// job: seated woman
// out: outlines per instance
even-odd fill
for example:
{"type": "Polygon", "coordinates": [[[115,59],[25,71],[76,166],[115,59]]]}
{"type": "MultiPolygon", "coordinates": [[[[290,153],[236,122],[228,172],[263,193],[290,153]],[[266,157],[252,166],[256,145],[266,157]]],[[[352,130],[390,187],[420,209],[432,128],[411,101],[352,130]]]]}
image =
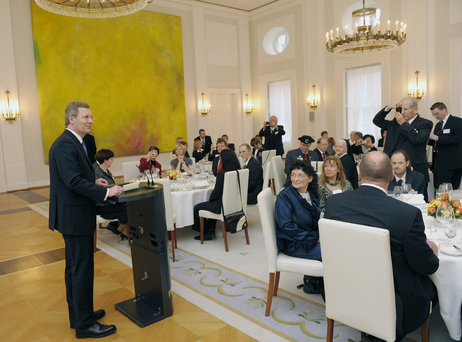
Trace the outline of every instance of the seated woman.
{"type": "Polygon", "coordinates": [[[327,198],[333,194],[341,193],[347,191],[352,191],[353,189],[351,183],[347,180],[343,171],[343,166],[341,161],[339,157],[335,156],[328,156],[324,161],[321,174],[319,178],[318,185],[319,186],[318,191],[320,200],[320,204],[322,212],[325,212],[325,207],[327,198]]]}
{"type": "Polygon", "coordinates": [[[318,185],[316,172],[308,162],[296,159],[291,165],[289,171],[290,178],[286,182],[285,187],[279,194],[275,206],[276,230],[277,246],[281,252],[290,256],[308,259],[312,259],[322,261],[319,240],[319,235],[318,222],[321,212],[317,189],[318,185]]]}
{"type": "Polygon", "coordinates": [[[262,153],[264,149],[262,145],[262,142],[260,137],[253,137],[250,144],[253,148],[252,153],[255,158],[257,158],[261,165],[262,163],[263,165],[262,158],[262,153]]]}
{"type": "MultiPolygon", "coordinates": [[[[125,203],[121,203],[109,197],[106,201],[102,202],[96,201],[97,209],[97,214],[106,219],[118,219],[120,223],[118,229],[113,233],[119,233],[122,239],[127,239],[128,233],[128,220],[127,211],[125,203]]],[[[112,164],[114,159],[114,155],[113,151],[106,149],[100,149],[95,156],[96,161],[93,165],[95,172],[95,180],[101,178],[105,179],[108,183],[108,185],[115,184],[114,178],[108,169],[112,164]]]]}
{"type": "Polygon", "coordinates": [[[193,154],[192,154],[195,159],[195,161],[196,163],[203,159],[204,158],[206,154],[204,152],[202,148],[203,147],[202,144],[201,140],[195,140],[194,143],[194,149],[193,154]]]}
{"type": "Polygon", "coordinates": [[[191,173],[191,169],[192,165],[193,164],[192,159],[185,157],[186,147],[182,144],[177,144],[174,149],[174,152],[177,158],[173,159],[170,163],[172,168],[179,172],[186,172],[189,174],[191,173]]]}
{"type": "MultiPolygon", "coordinates": [[[[220,152],[220,159],[222,166],[221,170],[217,173],[215,186],[210,196],[209,201],[197,204],[194,208],[194,221],[193,230],[200,232],[200,223],[199,210],[205,210],[210,211],[217,214],[221,213],[222,207],[222,199],[224,183],[224,176],[227,171],[232,171],[240,169],[240,164],[235,153],[231,150],[225,149],[220,152]]],[[[215,236],[215,232],[216,220],[210,219],[204,219],[204,241],[212,240],[215,236]]],[[[200,234],[194,238],[200,241],[200,234]]]]}
{"type": "Polygon", "coordinates": [[[160,152],[159,148],[155,146],[149,146],[149,151],[146,158],[141,158],[140,161],[140,165],[139,167],[141,171],[150,170],[154,172],[154,171],[160,176],[161,176],[162,168],[161,164],[156,161],[157,158],[160,152]]]}

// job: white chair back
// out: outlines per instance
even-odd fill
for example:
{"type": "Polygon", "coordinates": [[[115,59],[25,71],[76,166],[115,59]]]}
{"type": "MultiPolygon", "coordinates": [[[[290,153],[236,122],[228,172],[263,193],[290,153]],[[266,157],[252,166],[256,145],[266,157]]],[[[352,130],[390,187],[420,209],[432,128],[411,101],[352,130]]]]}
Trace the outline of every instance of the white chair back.
{"type": "Polygon", "coordinates": [[[129,182],[138,176],[140,172],[137,166],[141,165],[140,164],[138,160],[133,162],[126,162],[122,163],[123,170],[124,176],[124,182],[129,182]]]}
{"type": "Polygon", "coordinates": [[[271,159],[272,169],[273,169],[275,186],[276,195],[280,194],[279,193],[282,189],[284,185],[286,178],[286,176],[284,172],[284,167],[281,156],[276,156],[271,159]]]}
{"type": "Polygon", "coordinates": [[[160,178],[162,179],[156,179],[154,183],[158,183],[162,184],[163,188],[163,194],[165,210],[165,215],[166,221],[167,231],[173,231],[174,227],[173,215],[172,202],[171,193],[170,180],[168,179],[164,179],[160,178]]]}
{"type": "MultiPolygon", "coordinates": [[[[237,178],[237,172],[233,171],[229,171],[225,173],[224,179],[223,198],[222,196],[223,206],[223,215],[227,215],[242,210],[242,202],[241,202],[239,190],[237,178]]],[[[241,182],[242,185],[242,179],[241,182]]]]}
{"type": "Polygon", "coordinates": [[[323,263],[324,281],[326,301],[326,317],[334,320],[387,341],[394,341],[396,324],[395,298],[391,257],[389,230],[325,219],[320,219],[319,228],[323,263]]]}
{"type": "Polygon", "coordinates": [[[274,195],[273,194],[271,188],[265,188],[258,196],[258,206],[260,215],[261,223],[266,250],[268,267],[268,272],[273,273],[277,271],[277,258],[278,252],[276,236],[275,211],[274,195]]]}
{"type": "Polygon", "coordinates": [[[272,169],[272,164],[270,159],[263,167],[264,177],[263,188],[269,187],[270,185],[270,180],[274,177],[270,176],[273,174],[272,169]]]}
{"type": "Polygon", "coordinates": [[[242,198],[242,209],[247,216],[247,199],[248,195],[249,175],[249,169],[240,169],[242,170],[238,170],[239,174],[240,192],[241,190],[242,198]]]}

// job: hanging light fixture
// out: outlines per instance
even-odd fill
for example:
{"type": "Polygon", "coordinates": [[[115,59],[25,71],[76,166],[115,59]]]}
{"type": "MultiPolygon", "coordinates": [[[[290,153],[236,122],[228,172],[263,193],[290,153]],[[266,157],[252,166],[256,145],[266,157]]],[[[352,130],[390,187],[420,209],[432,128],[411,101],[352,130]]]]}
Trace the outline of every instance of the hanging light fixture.
{"type": "Polygon", "coordinates": [[[330,52],[334,53],[340,56],[354,56],[364,52],[379,52],[394,49],[404,43],[406,39],[406,24],[401,23],[400,29],[396,20],[396,30],[392,31],[390,27],[390,21],[388,21],[388,26],[385,32],[380,31],[380,21],[377,22],[377,32],[374,32],[373,28],[376,17],[376,8],[365,8],[365,0],[363,0],[363,8],[352,12],[352,18],[356,32],[353,30],[352,34],[348,36],[348,26],[345,27],[345,35],[343,39],[339,33],[339,28],[336,29],[336,38],[334,39],[332,30],[326,34],[326,49],[330,52]]]}
{"type": "Polygon", "coordinates": [[[419,88],[418,76],[419,72],[420,71],[417,71],[415,72],[416,76],[416,83],[415,88],[413,87],[408,87],[408,96],[413,97],[419,100],[423,97],[425,90],[425,88],[419,88]]]}
{"type": "Polygon", "coordinates": [[[131,14],[143,9],[147,3],[151,3],[153,0],[147,1],[149,0],[35,0],[36,4],[43,9],[56,14],[82,18],[112,18],[131,14]]]}
{"type": "Polygon", "coordinates": [[[308,97],[307,99],[307,103],[310,108],[315,109],[316,109],[319,104],[319,97],[320,96],[316,97],[315,90],[315,85],[313,85],[313,95],[308,97]]]}
{"type": "Polygon", "coordinates": [[[5,92],[7,96],[7,108],[2,109],[2,115],[5,120],[9,123],[13,123],[15,120],[19,118],[19,110],[10,108],[10,104],[9,97],[10,91],[6,90],[8,91],[5,92]]]}
{"type": "Polygon", "coordinates": [[[246,102],[244,104],[244,109],[246,114],[251,114],[253,110],[254,105],[250,102],[248,98],[248,94],[246,94],[246,102]]]}
{"type": "Polygon", "coordinates": [[[202,101],[200,105],[199,103],[199,109],[201,114],[203,115],[207,115],[209,112],[210,114],[211,106],[210,104],[206,104],[204,100],[204,93],[202,93],[202,101]]]}

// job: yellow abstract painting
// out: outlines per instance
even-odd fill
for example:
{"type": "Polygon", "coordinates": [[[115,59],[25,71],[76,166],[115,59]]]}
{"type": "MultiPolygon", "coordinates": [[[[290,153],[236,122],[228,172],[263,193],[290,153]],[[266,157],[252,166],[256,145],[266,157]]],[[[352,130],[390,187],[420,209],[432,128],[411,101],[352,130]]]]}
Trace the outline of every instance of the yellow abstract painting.
{"type": "Polygon", "coordinates": [[[41,9],[32,1],[32,21],[37,81],[44,155],[45,160],[48,164],[48,151],[54,141],[64,130],[64,110],[70,101],[82,101],[89,104],[94,118],[93,131],[98,149],[104,148],[113,150],[116,157],[145,154],[151,145],[157,145],[161,152],[171,152],[177,136],[186,136],[186,126],[181,17],[146,11],[142,11],[123,17],[108,19],[89,19],[75,18],[54,14],[41,9]]]}

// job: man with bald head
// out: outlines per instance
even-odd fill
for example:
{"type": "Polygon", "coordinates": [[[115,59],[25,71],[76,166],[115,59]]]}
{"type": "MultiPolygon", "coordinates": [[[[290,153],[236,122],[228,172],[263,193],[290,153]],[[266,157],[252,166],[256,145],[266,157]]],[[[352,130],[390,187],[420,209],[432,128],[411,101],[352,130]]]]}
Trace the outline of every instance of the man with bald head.
{"type": "Polygon", "coordinates": [[[265,136],[264,149],[267,150],[275,149],[277,155],[284,155],[284,149],[283,145],[282,136],[286,133],[282,125],[278,125],[278,118],[275,116],[271,116],[269,121],[263,121],[263,126],[259,133],[259,136],[265,136]]]}
{"type": "MultiPolygon", "coordinates": [[[[396,341],[401,341],[405,335],[417,329],[427,320],[430,310],[430,302],[436,298],[436,289],[428,276],[436,271],[439,265],[438,250],[434,243],[426,240],[425,229],[420,209],[387,196],[387,190],[388,184],[394,175],[389,157],[381,152],[370,152],[365,155],[360,164],[359,178],[361,185],[357,190],[342,193],[328,198],[326,204],[325,218],[386,229],[390,231],[390,240],[397,316],[396,333],[396,341]]],[[[375,341],[372,336],[368,341],[375,341]]]]}
{"type": "MultiPolygon", "coordinates": [[[[398,150],[404,150],[409,156],[413,170],[423,174],[426,183],[429,182],[428,166],[426,154],[427,152],[427,144],[433,125],[432,121],[422,118],[418,114],[418,108],[417,99],[410,97],[405,97],[400,101],[387,106],[377,113],[373,120],[374,124],[382,129],[387,131],[387,137],[383,152],[390,156],[393,151],[398,150]],[[384,119],[392,109],[395,109],[395,117],[392,121],[384,119]]],[[[428,201],[427,190],[424,194],[425,200],[428,201]]]]}
{"type": "Polygon", "coordinates": [[[335,154],[340,158],[343,168],[344,173],[346,178],[352,185],[353,189],[358,189],[358,175],[356,166],[354,160],[348,155],[348,151],[347,142],[343,139],[338,139],[335,146],[335,154]]]}

